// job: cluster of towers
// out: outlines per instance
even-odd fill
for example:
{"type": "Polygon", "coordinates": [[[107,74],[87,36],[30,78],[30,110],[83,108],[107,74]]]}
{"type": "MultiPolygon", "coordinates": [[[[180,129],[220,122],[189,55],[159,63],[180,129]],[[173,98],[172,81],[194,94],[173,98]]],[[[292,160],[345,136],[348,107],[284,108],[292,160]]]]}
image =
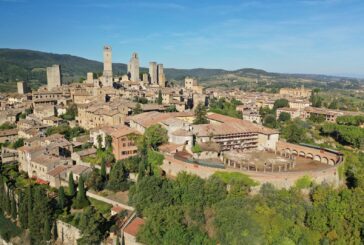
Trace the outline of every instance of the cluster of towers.
{"type": "MultiPolygon", "coordinates": [[[[162,87],[165,87],[166,83],[165,76],[163,68],[163,64],[158,64],[155,62],[150,62],[149,65],[149,74],[145,73],[144,73],[142,77],[142,81],[147,84],[156,85],[158,85],[162,87]]],[[[132,55],[130,60],[128,64],[128,71],[129,79],[134,82],[139,82],[140,80],[140,64],[138,54],[134,52],[132,55]]]]}
{"type": "MultiPolygon", "coordinates": [[[[140,64],[138,55],[135,51],[132,55],[128,64],[128,79],[133,82],[139,82],[142,80],[143,83],[162,87],[166,87],[166,81],[163,66],[163,64],[157,64],[157,62],[149,62],[149,73],[144,73],[141,80],[140,73],[140,64]]],[[[112,87],[114,80],[112,69],[112,50],[111,46],[104,46],[103,51],[103,72],[102,76],[98,79],[94,79],[92,72],[87,73],[87,83],[93,83],[99,87],[112,87]]],[[[54,65],[50,67],[47,67],[47,86],[48,90],[52,90],[62,85],[61,69],[60,65],[54,65]]],[[[23,90],[21,84],[19,84],[19,90],[23,90]]]]}

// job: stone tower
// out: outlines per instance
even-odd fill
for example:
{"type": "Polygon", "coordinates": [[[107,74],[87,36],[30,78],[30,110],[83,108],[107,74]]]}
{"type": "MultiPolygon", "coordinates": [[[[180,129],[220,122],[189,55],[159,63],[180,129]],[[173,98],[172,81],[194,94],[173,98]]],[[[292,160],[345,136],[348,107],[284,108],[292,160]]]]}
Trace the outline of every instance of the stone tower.
{"type": "Polygon", "coordinates": [[[26,93],[27,93],[27,89],[26,84],[24,81],[20,81],[18,82],[17,83],[17,90],[18,94],[22,94],[22,95],[26,93]]]}
{"type": "Polygon", "coordinates": [[[157,84],[158,80],[158,78],[157,63],[155,62],[150,62],[149,65],[149,70],[150,80],[151,84],[157,84]]]}
{"type": "Polygon", "coordinates": [[[143,73],[142,80],[144,84],[149,84],[149,77],[148,73],[143,73]]]}
{"type": "Polygon", "coordinates": [[[112,51],[111,46],[104,46],[103,51],[104,61],[103,80],[103,85],[106,86],[112,86],[113,82],[112,65],[112,51]]]}
{"type": "Polygon", "coordinates": [[[139,60],[138,55],[135,51],[132,55],[128,65],[128,72],[130,75],[130,80],[133,81],[137,82],[140,81],[139,68],[139,60]]]}
{"type": "Polygon", "coordinates": [[[50,67],[47,67],[47,86],[48,90],[51,90],[62,85],[61,74],[61,69],[60,65],[54,65],[50,67]]]}
{"type": "Polygon", "coordinates": [[[158,83],[160,87],[165,87],[165,76],[163,66],[163,64],[159,64],[157,65],[158,77],[158,83]]]}

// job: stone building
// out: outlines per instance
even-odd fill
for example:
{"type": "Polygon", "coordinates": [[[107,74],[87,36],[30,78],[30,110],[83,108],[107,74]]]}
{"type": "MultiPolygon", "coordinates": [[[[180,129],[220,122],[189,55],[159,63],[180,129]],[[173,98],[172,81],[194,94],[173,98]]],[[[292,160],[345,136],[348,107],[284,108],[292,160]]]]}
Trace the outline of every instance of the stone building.
{"type": "Polygon", "coordinates": [[[125,126],[120,126],[118,129],[113,131],[109,134],[112,138],[112,142],[113,154],[115,155],[115,159],[117,160],[121,160],[137,154],[138,149],[136,145],[136,137],[134,137],[140,134],[135,130],[125,126]]]}
{"type": "Polygon", "coordinates": [[[148,84],[149,82],[149,77],[148,73],[143,73],[142,80],[144,84],[148,84]]]}
{"type": "Polygon", "coordinates": [[[150,83],[153,84],[157,84],[158,82],[158,74],[157,63],[155,62],[151,62],[149,63],[149,67],[150,83]]]}
{"type": "Polygon", "coordinates": [[[93,84],[94,81],[93,72],[88,72],[87,75],[86,83],[89,84],[93,84]]]}
{"type": "Polygon", "coordinates": [[[54,89],[61,86],[62,85],[61,74],[61,69],[60,65],[54,65],[50,67],[47,67],[47,88],[50,92],[53,88],[54,89]]]}
{"type": "Polygon", "coordinates": [[[27,87],[27,85],[25,81],[20,81],[18,82],[17,83],[17,90],[18,94],[21,94],[22,95],[27,93],[28,92],[27,87]]]}
{"type": "Polygon", "coordinates": [[[281,113],[284,112],[289,114],[291,119],[298,118],[301,116],[301,111],[299,109],[295,108],[283,107],[285,108],[278,108],[276,112],[277,118],[278,119],[281,113]]]}
{"type": "Polygon", "coordinates": [[[34,107],[33,112],[35,117],[42,120],[43,119],[48,117],[55,116],[55,106],[50,104],[39,104],[34,107]]]}
{"type": "Polygon", "coordinates": [[[198,83],[196,79],[188,77],[186,77],[185,80],[185,88],[189,90],[192,90],[194,86],[198,86],[198,83]]]}
{"type": "Polygon", "coordinates": [[[301,88],[281,88],[279,92],[280,95],[292,97],[301,98],[309,98],[311,95],[312,94],[312,90],[310,89],[305,89],[303,84],[301,88]]]}
{"type": "Polygon", "coordinates": [[[132,55],[130,60],[128,64],[128,72],[130,76],[130,80],[134,82],[138,82],[140,81],[139,68],[140,65],[138,55],[135,51],[132,55]]]}
{"type": "Polygon", "coordinates": [[[163,64],[159,64],[157,65],[158,79],[158,83],[160,87],[165,87],[166,85],[166,83],[164,71],[163,64]]]}
{"type": "Polygon", "coordinates": [[[204,93],[204,89],[203,86],[199,86],[197,80],[194,78],[186,77],[185,80],[185,89],[192,91],[199,94],[203,94],[204,93]]]}
{"type": "Polygon", "coordinates": [[[337,117],[340,116],[342,116],[350,114],[343,111],[327,109],[323,108],[307,107],[302,111],[301,117],[303,118],[301,119],[307,119],[313,116],[323,117],[325,120],[326,121],[331,122],[335,122],[337,117]]]}
{"type": "Polygon", "coordinates": [[[104,46],[103,51],[104,60],[104,64],[103,75],[101,81],[102,85],[100,86],[112,87],[113,83],[112,63],[112,51],[111,46],[104,46]]]}
{"type": "Polygon", "coordinates": [[[251,149],[266,150],[275,150],[279,137],[279,132],[247,121],[222,115],[220,114],[212,113],[207,116],[210,122],[209,124],[195,125],[192,126],[192,131],[195,135],[197,143],[204,143],[213,142],[219,144],[222,151],[227,151],[236,149],[243,150],[251,149]]]}
{"type": "Polygon", "coordinates": [[[127,101],[123,100],[106,102],[95,101],[78,106],[78,114],[76,119],[80,126],[89,129],[98,127],[109,126],[113,126],[123,124],[125,117],[129,114],[131,110],[127,101]]]}

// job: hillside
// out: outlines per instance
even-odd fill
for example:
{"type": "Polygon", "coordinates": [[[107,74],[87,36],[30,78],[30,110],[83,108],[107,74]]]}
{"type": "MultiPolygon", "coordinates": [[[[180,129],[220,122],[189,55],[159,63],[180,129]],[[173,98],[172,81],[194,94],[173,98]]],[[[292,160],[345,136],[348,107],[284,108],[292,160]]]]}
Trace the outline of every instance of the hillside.
{"type": "MultiPolygon", "coordinates": [[[[46,83],[46,77],[45,68],[54,64],[60,64],[62,68],[62,74],[64,82],[72,82],[79,81],[81,77],[85,77],[87,72],[91,71],[97,73],[102,72],[102,63],[100,62],[65,54],[57,54],[21,49],[0,49],[0,92],[16,91],[16,80],[27,80],[32,88],[36,88],[46,83]]],[[[321,85],[327,86],[328,83],[333,82],[344,85],[343,81],[349,81],[349,88],[356,88],[361,80],[336,77],[322,75],[300,74],[283,74],[267,72],[262,70],[247,68],[231,71],[220,69],[206,69],[202,68],[190,69],[185,69],[165,68],[166,77],[170,80],[174,80],[180,82],[187,76],[197,77],[205,86],[220,86],[227,87],[236,86],[245,87],[252,83],[257,83],[259,86],[272,84],[282,86],[296,86],[302,83],[308,84],[321,85]]],[[[126,64],[120,63],[114,63],[113,68],[114,74],[125,74],[127,69],[126,64]]],[[[146,72],[148,68],[141,68],[141,72],[146,72]]]]}

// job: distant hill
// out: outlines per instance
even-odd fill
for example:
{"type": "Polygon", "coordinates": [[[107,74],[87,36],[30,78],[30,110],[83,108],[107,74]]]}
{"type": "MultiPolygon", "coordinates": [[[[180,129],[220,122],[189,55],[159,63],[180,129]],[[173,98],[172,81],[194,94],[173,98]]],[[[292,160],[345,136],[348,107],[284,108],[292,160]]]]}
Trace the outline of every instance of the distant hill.
{"type": "MultiPolygon", "coordinates": [[[[54,64],[60,64],[62,68],[62,74],[64,82],[74,82],[86,77],[87,72],[101,73],[103,66],[101,62],[96,61],[66,54],[57,54],[21,49],[0,49],[0,92],[5,92],[16,91],[16,80],[28,80],[31,87],[36,88],[43,84],[46,84],[46,75],[45,68],[54,64]]],[[[211,86],[219,86],[220,84],[227,86],[227,82],[250,82],[255,80],[272,82],[304,80],[315,81],[339,81],[344,78],[321,75],[299,74],[286,74],[272,73],[257,69],[247,68],[231,71],[220,69],[206,69],[202,68],[190,69],[185,69],[165,68],[166,77],[170,80],[175,80],[180,82],[187,76],[197,77],[203,84],[211,86]]],[[[122,63],[113,63],[113,70],[114,74],[125,74],[127,70],[127,65],[122,63]]],[[[141,68],[141,72],[146,72],[148,68],[141,68]]]]}

